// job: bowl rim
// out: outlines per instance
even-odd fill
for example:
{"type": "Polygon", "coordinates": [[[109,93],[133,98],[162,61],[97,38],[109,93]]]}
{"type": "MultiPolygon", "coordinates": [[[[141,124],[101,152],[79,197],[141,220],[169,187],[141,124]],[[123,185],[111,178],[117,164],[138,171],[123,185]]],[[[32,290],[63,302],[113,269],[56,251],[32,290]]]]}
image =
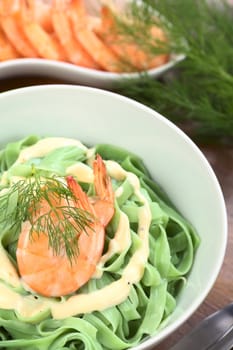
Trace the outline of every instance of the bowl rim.
{"type": "MultiPolygon", "coordinates": [[[[74,74],[80,75],[84,75],[90,78],[94,77],[98,79],[103,79],[107,81],[114,81],[118,80],[122,78],[138,78],[141,74],[145,74],[145,72],[152,76],[162,73],[168,70],[176,65],[176,64],[185,59],[185,55],[181,54],[177,55],[176,54],[172,54],[168,62],[157,67],[149,69],[145,71],[128,73],[124,72],[120,73],[109,72],[107,71],[94,69],[76,65],[65,61],[58,61],[49,59],[39,58],[19,58],[0,62],[0,72],[11,68],[17,68],[21,69],[25,67],[28,71],[29,67],[32,71],[36,67],[41,69],[43,72],[46,68],[55,69],[61,69],[74,74]]],[[[60,73],[57,73],[58,78],[60,73]]]]}
{"type": "Polygon", "coordinates": [[[33,91],[36,93],[38,91],[47,89],[52,90],[60,89],[69,90],[83,91],[87,91],[89,93],[100,94],[118,99],[118,100],[132,104],[146,112],[147,117],[153,116],[160,120],[171,128],[189,143],[201,159],[204,164],[209,175],[212,179],[214,185],[221,210],[219,214],[222,219],[222,241],[221,252],[218,256],[216,267],[212,276],[201,292],[189,308],[184,311],[179,317],[178,320],[170,324],[168,323],[165,327],[160,329],[153,335],[145,339],[135,347],[129,348],[133,350],[146,350],[158,344],[173,333],[178,328],[183,325],[186,320],[193,314],[202,303],[209,293],[213,286],[221,270],[225,256],[228,236],[228,219],[226,205],[223,193],[217,177],[212,167],[207,159],[200,149],[188,135],[170,120],[156,111],[132,99],[111,91],[93,87],[71,84],[45,84],[43,85],[38,85],[22,87],[6,91],[0,94],[0,105],[2,99],[9,96],[9,97],[33,91]],[[159,335],[159,339],[155,338],[159,335]]]}

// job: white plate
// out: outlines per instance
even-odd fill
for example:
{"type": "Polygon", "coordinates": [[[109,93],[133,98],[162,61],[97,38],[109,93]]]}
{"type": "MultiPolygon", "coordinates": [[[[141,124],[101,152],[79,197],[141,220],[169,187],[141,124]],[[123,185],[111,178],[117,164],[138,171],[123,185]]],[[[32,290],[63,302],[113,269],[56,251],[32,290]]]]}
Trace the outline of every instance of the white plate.
{"type": "MultiPolygon", "coordinates": [[[[5,61],[0,63],[0,79],[13,78],[19,76],[25,77],[26,76],[39,76],[57,79],[72,83],[102,88],[109,88],[113,87],[114,83],[123,78],[137,78],[140,73],[113,73],[86,68],[68,63],[64,62],[34,58],[21,58],[19,59],[5,61]]],[[[151,77],[157,78],[175,66],[180,61],[184,59],[183,54],[178,56],[172,56],[170,61],[165,64],[153,69],[149,70],[148,73],[151,77]]]]}

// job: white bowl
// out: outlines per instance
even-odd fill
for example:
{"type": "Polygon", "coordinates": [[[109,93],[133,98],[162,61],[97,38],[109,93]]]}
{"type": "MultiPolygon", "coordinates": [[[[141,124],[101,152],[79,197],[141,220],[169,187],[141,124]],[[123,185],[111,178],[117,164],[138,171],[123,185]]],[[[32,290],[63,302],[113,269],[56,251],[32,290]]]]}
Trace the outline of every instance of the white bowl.
{"type": "Polygon", "coordinates": [[[67,85],[44,85],[14,90],[0,94],[0,120],[1,124],[0,133],[1,147],[10,141],[19,139],[30,134],[61,136],[76,138],[89,145],[94,145],[98,143],[109,143],[121,146],[139,155],[144,161],[152,176],[165,190],[173,202],[183,215],[194,225],[200,235],[201,241],[188,281],[178,297],[178,304],[167,325],[153,336],[133,349],[141,350],[150,348],[168,336],[188,319],[203,301],[214,284],[223,262],[227,239],[227,225],[226,210],[222,193],[215,175],[207,160],[195,144],[177,127],[158,113],[134,101],[116,94],[93,88],[67,85]]]}
{"type": "MultiPolygon", "coordinates": [[[[19,76],[34,76],[47,77],[65,81],[68,83],[80,84],[89,86],[109,89],[113,88],[115,83],[124,78],[132,78],[134,79],[140,77],[139,73],[114,73],[91,69],[64,62],[49,60],[39,58],[22,58],[0,62],[0,79],[13,78],[19,76]]],[[[184,59],[184,55],[172,55],[170,60],[167,63],[155,68],[148,70],[148,74],[153,78],[157,78],[161,76],[166,72],[171,69],[179,62],[184,59]]]]}

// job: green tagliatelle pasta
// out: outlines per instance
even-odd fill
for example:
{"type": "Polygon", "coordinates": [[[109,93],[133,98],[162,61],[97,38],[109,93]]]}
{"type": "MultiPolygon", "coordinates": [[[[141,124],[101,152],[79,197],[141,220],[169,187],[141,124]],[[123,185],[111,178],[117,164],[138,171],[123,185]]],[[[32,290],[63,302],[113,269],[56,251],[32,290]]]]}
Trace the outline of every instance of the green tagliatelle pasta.
{"type": "MultiPolygon", "coordinates": [[[[105,161],[110,160],[118,163],[125,171],[135,174],[140,182],[140,192],[147,201],[151,212],[151,217],[149,233],[149,255],[144,267],[144,272],[140,281],[132,284],[127,298],[119,304],[105,309],[71,316],[61,319],[53,318],[49,308],[28,317],[16,310],[4,307],[0,308],[0,348],[7,349],[60,350],[70,349],[83,350],[124,349],[134,346],[163,327],[176,307],[176,298],[185,281],[193,263],[195,252],[199,244],[199,237],[190,223],[178,213],[163,190],[151,179],[148,171],[144,166],[140,158],[126,150],[111,145],[99,144],[87,152],[87,148],[72,144],[59,146],[40,156],[26,159],[22,162],[16,162],[22,151],[37,143],[41,138],[30,136],[18,142],[8,144],[0,153],[0,186],[3,191],[19,178],[30,177],[34,171],[39,172],[42,176],[54,174],[62,177],[67,175],[68,168],[77,163],[83,163],[89,165],[88,160],[96,153],[100,154],[105,161]]],[[[112,177],[112,183],[114,190],[118,194],[115,199],[115,215],[106,229],[106,241],[105,254],[117,229],[121,215],[127,215],[129,222],[130,244],[122,251],[108,256],[107,260],[100,266],[101,273],[99,277],[93,278],[75,293],[91,293],[104,287],[119,279],[134,253],[142,244],[138,233],[139,213],[142,206],[140,198],[136,194],[128,177],[119,180],[112,177]]],[[[3,214],[0,210],[0,233],[1,251],[5,253],[11,264],[17,268],[16,257],[16,250],[18,237],[20,230],[13,232],[12,223],[6,224],[3,219],[3,214]]],[[[4,280],[4,274],[0,274],[0,295],[2,287],[9,289],[9,293],[17,293],[22,298],[32,298],[32,304],[45,299],[25,289],[22,284],[13,286],[8,281],[4,280]]],[[[82,187],[89,195],[93,195],[93,184],[81,180],[82,187]]],[[[17,196],[11,198],[8,210],[11,211],[17,204],[17,196]]],[[[62,304],[69,296],[55,299],[56,304],[62,304]]]]}

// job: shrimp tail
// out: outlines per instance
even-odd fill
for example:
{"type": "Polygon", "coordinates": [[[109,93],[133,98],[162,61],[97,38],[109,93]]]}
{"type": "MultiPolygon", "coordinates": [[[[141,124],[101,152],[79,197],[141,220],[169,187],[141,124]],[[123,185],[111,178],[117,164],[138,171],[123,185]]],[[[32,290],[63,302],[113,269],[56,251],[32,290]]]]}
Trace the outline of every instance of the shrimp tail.
{"type": "Polygon", "coordinates": [[[93,163],[94,181],[94,185],[96,196],[92,203],[86,194],[72,176],[67,176],[66,180],[69,189],[71,190],[75,197],[77,207],[79,207],[95,215],[98,219],[101,224],[105,227],[107,226],[114,214],[114,195],[113,191],[110,177],[108,176],[106,167],[104,162],[101,156],[98,153],[93,163]]]}
{"type": "Polygon", "coordinates": [[[73,176],[67,176],[66,179],[68,187],[71,191],[75,197],[75,203],[77,207],[85,210],[93,214],[94,211],[92,206],[88,198],[87,194],[83,191],[81,187],[78,183],[74,178],[73,176]]]}
{"type": "Polygon", "coordinates": [[[98,217],[105,227],[110,221],[114,213],[114,195],[113,191],[110,177],[108,176],[106,167],[101,156],[98,153],[94,162],[93,161],[94,183],[95,190],[98,200],[94,202],[94,208],[98,217]]]}
{"type": "Polygon", "coordinates": [[[112,203],[113,203],[114,199],[114,197],[110,178],[107,173],[106,167],[101,156],[97,153],[96,159],[93,164],[94,177],[94,181],[95,191],[98,197],[102,200],[106,200],[112,203]]]}

